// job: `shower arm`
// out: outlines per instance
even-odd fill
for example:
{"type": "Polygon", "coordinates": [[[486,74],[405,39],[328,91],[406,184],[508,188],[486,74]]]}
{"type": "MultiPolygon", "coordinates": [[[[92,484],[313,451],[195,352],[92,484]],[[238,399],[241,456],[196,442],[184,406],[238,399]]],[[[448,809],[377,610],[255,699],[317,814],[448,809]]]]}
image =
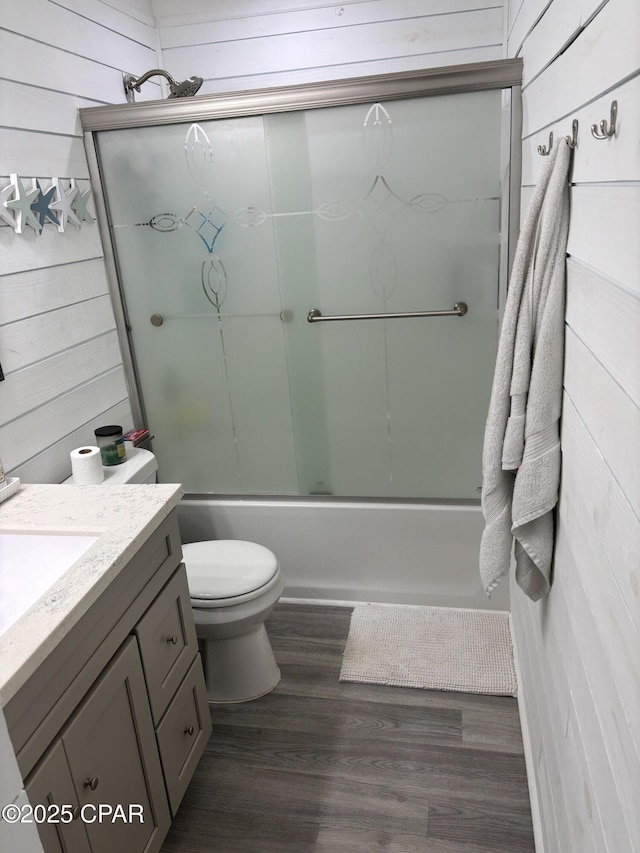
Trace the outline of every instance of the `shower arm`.
{"type": "Polygon", "coordinates": [[[164,76],[172,87],[176,87],[178,84],[170,74],[162,69],[152,69],[141,76],[140,78],[136,78],[131,74],[123,76],[123,82],[126,98],[129,103],[134,103],[134,88],[139,94],[141,90],[141,85],[148,81],[153,76],[164,76]]]}

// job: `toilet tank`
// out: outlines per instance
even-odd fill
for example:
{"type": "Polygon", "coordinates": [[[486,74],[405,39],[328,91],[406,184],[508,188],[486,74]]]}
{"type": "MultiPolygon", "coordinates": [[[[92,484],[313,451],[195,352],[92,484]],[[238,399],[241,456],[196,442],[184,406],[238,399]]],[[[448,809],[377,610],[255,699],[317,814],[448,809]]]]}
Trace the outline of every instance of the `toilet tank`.
{"type": "MultiPolygon", "coordinates": [[[[158,467],[155,455],[149,451],[126,443],[127,461],[115,466],[103,466],[104,478],[103,484],[109,485],[126,484],[155,484],[158,467]]],[[[74,484],[73,475],[63,482],[70,484],[74,484]]]]}

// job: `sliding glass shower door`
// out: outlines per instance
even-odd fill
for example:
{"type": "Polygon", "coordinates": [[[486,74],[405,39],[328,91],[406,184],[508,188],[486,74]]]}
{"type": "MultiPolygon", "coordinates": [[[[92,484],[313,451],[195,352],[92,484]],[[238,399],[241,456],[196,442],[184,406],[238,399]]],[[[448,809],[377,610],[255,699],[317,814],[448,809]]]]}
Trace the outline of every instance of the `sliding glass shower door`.
{"type": "Polygon", "coordinates": [[[98,146],[101,174],[140,391],[164,482],[181,481],[189,492],[285,495],[312,494],[385,497],[475,498],[479,483],[482,438],[496,351],[500,248],[502,92],[495,90],[99,132],[98,146]],[[307,321],[312,308],[323,316],[450,311],[450,316],[307,321]],[[455,315],[454,304],[468,305],[465,316],[455,315]]]}

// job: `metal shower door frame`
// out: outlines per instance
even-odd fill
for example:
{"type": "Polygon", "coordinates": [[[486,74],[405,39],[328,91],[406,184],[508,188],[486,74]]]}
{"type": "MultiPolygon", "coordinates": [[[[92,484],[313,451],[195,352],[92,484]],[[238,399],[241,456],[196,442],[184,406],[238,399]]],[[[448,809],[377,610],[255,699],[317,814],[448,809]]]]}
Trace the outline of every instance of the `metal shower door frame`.
{"type": "Polygon", "coordinates": [[[189,98],[130,103],[80,109],[79,112],[101,239],[108,282],[116,323],[134,424],[138,429],[146,424],[146,420],[115,249],[112,239],[109,215],[102,183],[96,134],[101,131],[184,123],[384,101],[501,89],[503,93],[503,120],[502,125],[500,230],[504,237],[501,241],[496,323],[500,320],[519,229],[520,205],[522,108],[521,103],[522,59],[507,59],[492,61],[292,86],[197,96],[189,98]]]}

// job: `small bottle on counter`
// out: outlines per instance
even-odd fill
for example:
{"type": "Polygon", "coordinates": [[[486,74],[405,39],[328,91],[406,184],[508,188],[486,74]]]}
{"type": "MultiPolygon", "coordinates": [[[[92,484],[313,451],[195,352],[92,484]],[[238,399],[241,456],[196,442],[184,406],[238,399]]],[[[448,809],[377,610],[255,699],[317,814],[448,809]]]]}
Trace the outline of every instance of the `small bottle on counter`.
{"type": "Polygon", "coordinates": [[[126,462],[126,449],[123,437],[123,431],[122,426],[112,425],[97,428],[94,432],[96,440],[96,444],[100,449],[102,464],[105,466],[113,466],[126,462]]]}

